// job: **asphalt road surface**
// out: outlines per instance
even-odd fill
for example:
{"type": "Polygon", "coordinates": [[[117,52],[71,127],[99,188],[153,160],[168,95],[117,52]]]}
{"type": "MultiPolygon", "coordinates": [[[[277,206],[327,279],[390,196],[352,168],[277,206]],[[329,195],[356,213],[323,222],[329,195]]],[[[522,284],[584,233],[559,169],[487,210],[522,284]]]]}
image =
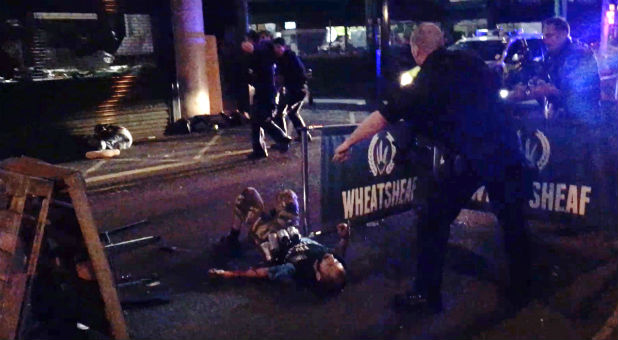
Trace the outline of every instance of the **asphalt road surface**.
{"type": "MultiPolygon", "coordinates": [[[[246,241],[246,232],[241,233],[242,251],[238,254],[224,254],[213,245],[229,230],[235,197],[244,187],[253,186],[261,192],[268,207],[272,207],[276,192],[288,187],[300,194],[302,188],[300,143],[294,143],[289,152],[282,154],[272,150],[268,159],[253,161],[244,159],[250,150],[248,125],[207,133],[139,144],[112,160],[84,160],[63,164],[81,170],[85,175],[96,220],[102,231],[145,219],[149,222],[112,236],[114,242],[153,235],[161,236],[160,242],[109,256],[118,282],[154,277],[149,291],[150,303],[126,303],[124,311],[131,337],[138,339],[400,339],[408,338],[545,339],[617,338],[612,318],[618,299],[618,263],[615,233],[597,229],[580,230],[576,227],[531,221],[534,245],[534,301],[520,310],[512,311],[502,293],[507,273],[501,232],[492,214],[464,209],[452,227],[443,284],[445,311],[433,316],[399,313],[392,308],[391,298],[408,287],[416,272],[415,215],[409,212],[387,218],[376,226],[353,225],[351,245],[346,256],[350,280],[344,291],[336,297],[323,299],[297,286],[247,280],[227,281],[210,279],[206,272],[210,267],[245,268],[258,265],[259,257],[246,241]]],[[[322,242],[333,245],[336,240],[330,226],[320,226],[320,134],[317,130],[309,149],[309,218],[311,230],[325,230],[322,242]]],[[[346,124],[360,122],[369,112],[354,103],[333,106],[318,102],[317,107],[304,109],[304,117],[311,124],[346,124]]],[[[120,289],[124,301],[134,297],[120,289]]]]}

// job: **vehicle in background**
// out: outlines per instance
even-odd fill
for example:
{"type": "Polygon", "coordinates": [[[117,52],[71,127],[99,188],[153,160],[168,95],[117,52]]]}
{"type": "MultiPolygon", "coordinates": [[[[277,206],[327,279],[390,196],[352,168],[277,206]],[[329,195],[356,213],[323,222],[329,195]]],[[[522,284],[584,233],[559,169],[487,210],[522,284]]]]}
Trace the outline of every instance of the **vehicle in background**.
{"type": "Polygon", "coordinates": [[[321,45],[318,47],[318,51],[321,52],[336,52],[336,53],[345,51],[345,49],[346,49],[344,36],[337,36],[333,41],[329,42],[325,42],[321,45]]]}
{"type": "Polygon", "coordinates": [[[512,85],[518,82],[526,81],[525,78],[532,74],[539,72],[546,53],[541,34],[535,33],[516,33],[510,34],[498,33],[463,38],[447,48],[451,50],[466,50],[475,52],[493,69],[501,75],[506,86],[512,85]]]}

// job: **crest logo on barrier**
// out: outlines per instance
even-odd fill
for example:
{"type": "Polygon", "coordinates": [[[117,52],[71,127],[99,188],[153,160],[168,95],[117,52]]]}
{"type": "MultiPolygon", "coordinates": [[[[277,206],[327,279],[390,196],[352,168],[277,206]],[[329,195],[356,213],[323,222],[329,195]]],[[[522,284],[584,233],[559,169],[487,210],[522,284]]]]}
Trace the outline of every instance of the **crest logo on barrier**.
{"type": "Polygon", "coordinates": [[[396,148],[394,144],[394,138],[388,131],[384,135],[380,133],[374,135],[370,142],[368,149],[368,162],[371,173],[375,176],[391,174],[395,166],[394,159],[396,152],[396,148]]]}
{"type": "Polygon", "coordinates": [[[521,130],[518,132],[526,159],[537,167],[540,172],[548,164],[551,153],[551,149],[549,141],[543,132],[537,129],[533,134],[523,134],[521,130]]]}

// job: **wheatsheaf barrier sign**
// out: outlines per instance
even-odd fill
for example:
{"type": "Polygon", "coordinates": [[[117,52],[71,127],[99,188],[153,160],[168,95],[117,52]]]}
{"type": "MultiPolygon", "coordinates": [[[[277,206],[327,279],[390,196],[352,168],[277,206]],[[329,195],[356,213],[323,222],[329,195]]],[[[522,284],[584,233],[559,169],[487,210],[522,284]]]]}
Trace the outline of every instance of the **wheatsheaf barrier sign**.
{"type": "MultiPolygon", "coordinates": [[[[527,159],[539,169],[539,175],[532,183],[531,196],[527,204],[527,215],[532,218],[572,224],[576,226],[599,226],[614,228],[618,227],[618,143],[614,134],[615,124],[590,126],[576,125],[569,122],[548,121],[538,111],[532,111],[523,116],[519,133],[522,148],[527,159]]],[[[360,222],[374,220],[409,209],[423,200],[423,177],[418,177],[410,164],[400,164],[394,161],[398,151],[395,138],[398,134],[389,130],[378,133],[368,140],[354,146],[350,160],[341,164],[330,162],[336,148],[354,130],[355,126],[338,126],[324,128],[322,142],[322,222],[351,219],[360,222]]],[[[480,187],[472,197],[470,207],[488,209],[490,200],[484,187],[480,187]]]]}
{"type": "MultiPolygon", "coordinates": [[[[618,150],[614,133],[615,124],[580,125],[569,122],[546,120],[539,111],[529,111],[522,119],[519,133],[522,147],[527,159],[539,169],[539,176],[532,183],[532,194],[527,205],[527,214],[531,217],[561,222],[574,222],[579,226],[603,226],[613,228],[618,226],[617,212],[618,208],[618,150]]],[[[490,199],[482,186],[472,197],[473,202],[487,203],[490,199]]],[[[489,208],[486,203],[483,208],[489,208]]]]}
{"type": "Polygon", "coordinates": [[[352,220],[359,222],[375,220],[396,213],[410,209],[416,200],[418,178],[413,174],[410,164],[399,164],[394,161],[398,151],[393,131],[387,130],[378,133],[368,140],[355,145],[351,153],[351,159],[343,163],[335,163],[331,161],[334,151],[356,127],[355,125],[324,127],[322,135],[322,149],[321,172],[322,190],[321,201],[323,222],[331,221],[352,220]]]}

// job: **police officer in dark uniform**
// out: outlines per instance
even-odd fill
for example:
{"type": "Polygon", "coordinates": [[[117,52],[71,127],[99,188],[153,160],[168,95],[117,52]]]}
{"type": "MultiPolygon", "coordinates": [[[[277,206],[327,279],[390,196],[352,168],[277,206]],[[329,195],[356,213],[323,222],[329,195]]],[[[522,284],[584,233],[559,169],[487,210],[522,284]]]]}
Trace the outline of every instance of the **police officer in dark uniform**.
{"type": "Polygon", "coordinates": [[[287,133],[287,128],[285,120],[287,114],[300,137],[300,129],[306,127],[300,113],[304,100],[307,95],[307,79],[304,65],[295,52],[286,47],[284,38],[278,38],[273,41],[276,58],[276,72],[277,76],[282,78],[283,91],[280,91],[279,102],[277,106],[277,112],[274,119],[275,123],[279,126],[287,133]]]}
{"type": "Polygon", "coordinates": [[[389,123],[394,123],[402,119],[409,125],[413,134],[426,136],[443,150],[445,162],[441,165],[436,176],[427,176],[430,187],[426,205],[420,209],[418,223],[418,267],[413,289],[395,297],[396,306],[408,310],[427,312],[439,312],[442,308],[441,289],[442,275],[451,223],[481,184],[486,186],[495,212],[504,230],[506,251],[510,264],[510,284],[506,295],[516,304],[524,303],[528,293],[530,280],[530,243],[523,209],[528,197],[531,185],[527,175],[524,155],[520,152],[516,133],[511,128],[503,111],[499,109],[499,79],[482,60],[463,51],[449,51],[444,48],[443,32],[434,24],[422,23],[411,35],[411,53],[421,69],[411,85],[389,99],[386,104],[363,121],[359,126],[335,151],[333,161],[340,162],[348,159],[350,148],[360,141],[370,137],[389,123]]]}
{"type": "Polygon", "coordinates": [[[271,147],[285,153],[288,150],[291,139],[272,120],[275,107],[275,99],[276,91],[274,81],[274,72],[275,56],[272,42],[268,40],[260,40],[258,35],[253,30],[247,35],[248,41],[242,42],[242,50],[251,55],[250,64],[255,92],[253,99],[253,105],[251,115],[251,135],[253,151],[247,158],[254,159],[264,158],[268,156],[263,134],[265,130],[277,143],[271,147]]]}
{"type": "Polygon", "coordinates": [[[573,42],[570,37],[570,27],[565,19],[557,17],[543,21],[543,39],[548,51],[545,66],[550,82],[538,84],[530,88],[528,95],[533,98],[542,99],[543,97],[547,98],[546,113],[547,117],[588,125],[598,125],[601,121],[600,116],[601,112],[599,107],[600,93],[600,81],[597,63],[592,51],[586,47],[573,42]]]}

